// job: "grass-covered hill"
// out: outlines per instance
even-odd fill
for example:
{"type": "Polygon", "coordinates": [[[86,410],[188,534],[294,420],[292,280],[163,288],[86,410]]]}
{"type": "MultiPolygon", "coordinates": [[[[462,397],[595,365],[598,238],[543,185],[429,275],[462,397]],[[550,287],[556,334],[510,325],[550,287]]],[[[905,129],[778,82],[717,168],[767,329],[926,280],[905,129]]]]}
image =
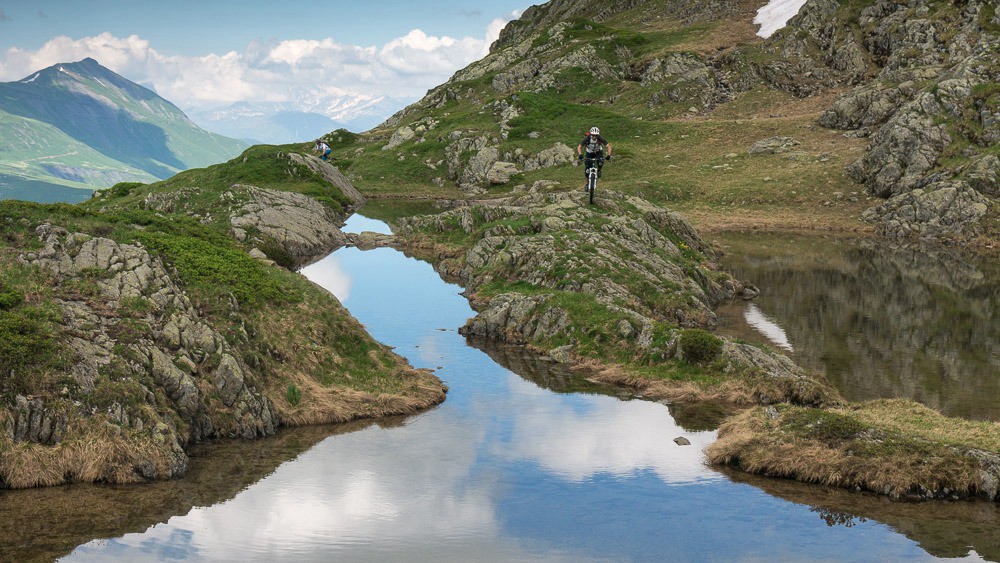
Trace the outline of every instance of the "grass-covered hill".
{"type": "Polygon", "coordinates": [[[254,437],[272,434],[278,426],[330,422],[413,412],[443,401],[445,388],[433,375],[415,370],[391,350],[373,340],[332,295],[276,262],[293,266],[319,256],[344,242],[338,227],[360,199],[334,168],[312,157],[271,147],[254,147],[231,162],[177,176],[159,184],[120,184],[82,205],[0,201],[0,487],[24,487],[76,481],[126,482],[174,477],[186,471],[188,444],[215,437],[254,437]]]}
{"type": "Polygon", "coordinates": [[[995,237],[1000,103],[997,60],[999,20],[993,2],[810,0],[787,26],[767,40],[756,37],[752,17],[762,2],[661,0],[611,2],[555,0],[529,9],[506,27],[488,56],[464,69],[376,129],[362,135],[331,135],[342,168],[366,194],[431,195],[445,198],[509,192],[513,186],[544,179],[562,181],[564,190],[576,187],[582,174],[573,164],[576,144],[591,126],[598,126],[613,145],[616,161],[607,167],[603,185],[687,212],[698,225],[865,229],[860,214],[879,231],[892,236],[995,237]]]}
{"type": "Polygon", "coordinates": [[[0,197],[46,201],[48,192],[66,193],[60,187],[81,188],[80,196],[69,200],[80,201],[89,197],[91,191],[125,181],[154,181],[167,178],[182,170],[228,160],[247,147],[243,142],[207,132],[194,124],[175,106],[155,93],[120,76],[88,58],[78,62],[59,64],[39,71],[19,81],[0,84],[0,197]]]}

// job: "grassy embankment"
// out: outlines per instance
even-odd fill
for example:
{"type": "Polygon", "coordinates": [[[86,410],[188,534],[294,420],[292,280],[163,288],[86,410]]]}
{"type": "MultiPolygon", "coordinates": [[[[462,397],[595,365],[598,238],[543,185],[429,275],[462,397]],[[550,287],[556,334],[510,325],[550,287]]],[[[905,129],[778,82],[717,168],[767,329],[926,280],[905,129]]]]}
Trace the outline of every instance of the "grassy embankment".
{"type": "MultiPolygon", "coordinates": [[[[341,193],[312,178],[296,178],[287,161],[278,169],[265,159],[274,151],[264,146],[248,150],[249,171],[236,161],[188,173],[152,186],[129,184],[116,186],[102,197],[80,206],[0,202],[0,398],[0,427],[12,418],[16,395],[43,399],[48,410],[63,413],[68,422],[62,441],[54,447],[12,441],[0,433],[0,480],[12,486],[59,483],[64,479],[120,481],[136,480],[126,459],[157,459],[160,447],[148,433],[114,426],[110,411],[119,404],[131,419],[154,421],[172,409],[171,401],[147,372],[136,374],[134,366],[149,366],[149,357],[135,357],[136,344],[151,342],[153,326],[172,311],[158,310],[146,296],[109,304],[96,283],[111,274],[94,270],[63,281],[46,271],[19,263],[18,256],[41,249],[34,228],[45,222],[71,231],[109,238],[121,244],[139,243],[168,265],[203,321],[221,334],[261,386],[284,424],[309,424],[413,412],[444,400],[441,384],[433,377],[414,370],[401,358],[374,340],[328,293],[297,274],[250,258],[243,247],[228,235],[218,188],[240,179],[308,193],[341,213],[348,203],[341,193]],[[69,372],[75,357],[67,342],[73,336],[87,339],[96,326],[65,326],[58,301],[82,303],[111,321],[107,331],[113,345],[113,361],[100,371],[93,392],[85,392],[69,372]],[[168,193],[180,190],[186,196],[176,212],[154,212],[142,209],[141,201],[149,192],[168,193]],[[144,388],[155,390],[155,402],[149,402],[144,388]],[[293,179],[283,182],[281,175],[291,172],[293,179]]],[[[210,357],[194,371],[216,428],[229,428],[228,412],[205,377],[213,368],[210,357]]],[[[177,417],[174,422],[181,431],[187,425],[177,417]]]]}
{"type": "Polygon", "coordinates": [[[771,411],[760,407],[743,412],[724,423],[719,432],[720,439],[708,448],[708,459],[713,463],[730,465],[749,472],[841,487],[873,491],[894,496],[953,497],[996,497],[998,470],[996,464],[1000,457],[1000,423],[969,421],[946,417],[931,409],[906,400],[877,400],[826,410],[780,405],[771,411]]]}

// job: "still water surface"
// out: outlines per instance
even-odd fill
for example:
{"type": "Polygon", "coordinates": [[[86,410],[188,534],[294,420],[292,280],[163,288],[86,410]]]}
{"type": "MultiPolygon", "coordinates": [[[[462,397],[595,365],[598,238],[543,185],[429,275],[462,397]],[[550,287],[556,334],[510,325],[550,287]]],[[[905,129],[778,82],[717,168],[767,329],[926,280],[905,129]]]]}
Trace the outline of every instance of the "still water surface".
{"type": "MultiPolygon", "coordinates": [[[[151,560],[386,560],[706,561],[757,560],[917,561],[939,558],[1000,559],[1000,512],[993,503],[908,504],[860,494],[715,471],[703,465],[701,450],[716,437],[698,412],[621,396],[621,391],[596,386],[551,363],[508,348],[476,348],[455,332],[473,313],[458,286],[444,283],[429,265],[390,249],[342,249],[303,272],[335,293],[377,339],[393,346],[415,366],[432,369],[451,387],[447,402],[415,417],[321,429],[294,429],[254,443],[228,442],[195,450],[189,476],[179,481],[135,487],[78,487],[1,493],[0,548],[9,556],[45,553],[72,561],[151,560]],[[692,446],[675,445],[678,435],[690,439],[692,446]]],[[[348,226],[372,227],[357,217],[348,226]]]]}
{"type": "Polygon", "coordinates": [[[756,235],[728,235],[717,240],[727,252],[721,264],[739,279],[758,285],[763,291],[755,301],[730,303],[718,309],[721,332],[780,349],[801,365],[824,374],[850,400],[895,397],[911,398],[953,416],[1000,421],[1000,263],[984,257],[965,255],[954,249],[934,249],[872,240],[756,235]]]}

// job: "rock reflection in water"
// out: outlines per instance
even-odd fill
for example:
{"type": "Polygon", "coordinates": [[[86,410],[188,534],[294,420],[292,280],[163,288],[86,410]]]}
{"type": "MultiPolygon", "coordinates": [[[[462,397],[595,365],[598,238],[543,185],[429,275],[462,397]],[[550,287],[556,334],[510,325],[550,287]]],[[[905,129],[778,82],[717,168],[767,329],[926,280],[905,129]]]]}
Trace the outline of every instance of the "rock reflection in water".
{"type": "Polygon", "coordinates": [[[478,338],[470,338],[468,344],[486,353],[496,363],[545,389],[560,393],[582,393],[607,395],[625,399],[635,397],[630,391],[589,380],[584,373],[572,370],[568,365],[559,363],[545,356],[533,353],[523,347],[500,343],[478,338]]]}
{"type": "MultiPolygon", "coordinates": [[[[624,400],[640,398],[627,389],[589,380],[585,371],[572,369],[568,365],[559,363],[545,356],[534,353],[522,347],[474,338],[469,340],[470,345],[485,352],[494,361],[511,371],[543,388],[559,393],[582,393],[608,395],[624,400]]],[[[693,432],[712,431],[717,429],[723,420],[737,411],[733,406],[710,402],[690,403],[692,404],[677,403],[667,404],[668,411],[675,422],[686,431],[693,432]]]]}
{"type": "MultiPolygon", "coordinates": [[[[99,538],[110,538],[133,532],[141,532],[174,516],[186,514],[194,507],[212,505],[226,501],[271,473],[280,465],[295,458],[330,436],[356,431],[373,425],[369,420],[333,426],[286,429],[271,437],[251,442],[235,440],[196,445],[190,452],[189,470],[183,479],[139,485],[104,486],[87,484],[14,491],[0,491],[0,561],[48,560],[68,554],[78,545],[99,538]]],[[[392,425],[396,419],[385,419],[380,425],[392,425]]]]}
{"type": "Polygon", "coordinates": [[[881,522],[916,542],[931,555],[943,558],[958,558],[976,554],[989,561],[1000,561],[1000,508],[997,504],[983,501],[951,501],[913,502],[894,500],[868,493],[857,493],[834,488],[758,476],[723,468],[722,472],[734,482],[752,485],[773,496],[798,504],[805,505],[829,526],[842,526],[851,527],[870,521],[881,522]]]}
{"type": "MultiPolygon", "coordinates": [[[[793,359],[805,367],[822,372],[851,400],[891,397],[911,398],[951,415],[979,419],[1000,420],[1000,264],[983,258],[964,256],[951,249],[936,250],[867,240],[842,240],[818,237],[768,235],[749,237],[721,237],[727,253],[722,265],[740,279],[755,284],[763,290],[754,305],[768,314],[796,344],[793,359]]],[[[733,303],[719,310],[721,332],[765,343],[769,342],[749,330],[742,318],[745,304],[733,303]]]]}

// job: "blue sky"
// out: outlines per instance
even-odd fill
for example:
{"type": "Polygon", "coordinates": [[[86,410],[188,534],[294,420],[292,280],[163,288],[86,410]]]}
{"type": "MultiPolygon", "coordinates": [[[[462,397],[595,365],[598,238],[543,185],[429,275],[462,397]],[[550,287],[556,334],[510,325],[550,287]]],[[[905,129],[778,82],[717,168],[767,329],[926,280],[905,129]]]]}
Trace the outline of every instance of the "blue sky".
{"type": "Polygon", "coordinates": [[[160,0],[156,2],[119,0],[52,0],[41,2],[0,0],[0,81],[19,80],[44,67],[91,57],[127,78],[150,87],[183,107],[219,107],[237,101],[282,101],[291,97],[326,96],[417,96],[444,81],[457,70],[482,57],[504,24],[532,4],[532,0],[431,0],[424,2],[385,0],[366,2],[231,0],[160,0]]]}
{"type": "Polygon", "coordinates": [[[0,1],[0,8],[6,19],[0,23],[0,50],[16,47],[35,50],[57,34],[75,38],[108,32],[120,38],[135,34],[151,41],[160,52],[189,56],[240,50],[253,39],[333,39],[339,42],[365,46],[380,45],[417,28],[432,36],[480,36],[492,20],[529,6],[532,0],[434,0],[423,2],[384,0],[365,2],[242,0],[165,0],[157,1],[101,0],[49,0],[45,2],[13,1],[0,1]]]}

